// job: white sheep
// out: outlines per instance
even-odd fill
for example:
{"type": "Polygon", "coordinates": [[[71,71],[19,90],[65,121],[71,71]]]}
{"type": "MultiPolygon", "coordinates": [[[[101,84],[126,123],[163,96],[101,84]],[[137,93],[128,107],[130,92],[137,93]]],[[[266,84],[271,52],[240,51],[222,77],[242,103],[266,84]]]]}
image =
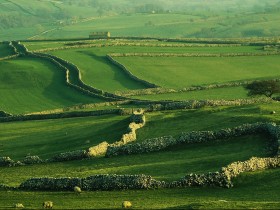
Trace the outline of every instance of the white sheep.
{"type": "Polygon", "coordinates": [[[131,208],[132,207],[132,203],[129,201],[123,201],[122,206],[122,208],[131,208]]]}
{"type": "Polygon", "coordinates": [[[18,203],[14,205],[14,208],[24,208],[24,205],[20,203],[18,203]]]}
{"type": "Polygon", "coordinates": [[[47,201],[43,202],[43,207],[45,208],[52,209],[53,207],[53,202],[51,201],[47,201]]]}
{"type": "Polygon", "coordinates": [[[77,186],[74,187],[74,192],[78,194],[82,192],[81,188],[77,186]]]}

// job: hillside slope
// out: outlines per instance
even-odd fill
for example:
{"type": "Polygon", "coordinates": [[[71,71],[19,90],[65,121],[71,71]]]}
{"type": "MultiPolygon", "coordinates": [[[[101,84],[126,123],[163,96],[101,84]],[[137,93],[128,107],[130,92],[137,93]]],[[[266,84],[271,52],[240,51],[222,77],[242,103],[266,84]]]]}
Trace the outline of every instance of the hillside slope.
{"type": "Polygon", "coordinates": [[[89,32],[93,31],[108,31],[112,32],[113,36],[137,36],[170,37],[247,37],[278,36],[280,32],[278,27],[280,18],[280,0],[265,0],[227,1],[223,0],[217,1],[184,1],[156,0],[152,2],[145,0],[140,2],[133,0],[103,1],[91,0],[81,0],[77,1],[69,0],[56,0],[52,1],[48,0],[0,0],[0,32],[2,40],[26,39],[53,38],[87,37],[89,32]]]}

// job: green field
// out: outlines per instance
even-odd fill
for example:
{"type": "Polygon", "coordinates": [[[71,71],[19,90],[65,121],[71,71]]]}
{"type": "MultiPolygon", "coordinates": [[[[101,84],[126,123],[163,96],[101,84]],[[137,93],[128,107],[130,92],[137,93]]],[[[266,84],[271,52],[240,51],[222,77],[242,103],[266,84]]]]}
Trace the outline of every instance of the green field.
{"type": "MultiPolygon", "coordinates": [[[[176,180],[188,173],[200,173],[217,170],[233,161],[240,160],[246,160],[253,156],[263,157],[269,155],[265,149],[267,144],[265,137],[251,136],[245,136],[240,138],[233,138],[228,142],[207,143],[178,146],[164,151],[147,154],[116,157],[58,163],[53,163],[13,168],[0,168],[1,175],[0,183],[16,186],[30,177],[42,177],[49,174],[53,177],[84,177],[95,174],[137,174],[142,173],[151,175],[160,180],[176,180]]],[[[136,191],[104,192],[85,192],[78,196],[68,192],[34,192],[11,191],[0,191],[1,196],[7,198],[1,203],[0,208],[6,208],[17,202],[24,203],[27,208],[35,208],[44,200],[53,200],[56,208],[61,209],[79,208],[79,204],[86,208],[118,208],[123,200],[129,200],[133,202],[135,208],[164,208],[190,206],[199,206],[205,208],[250,208],[255,206],[265,208],[278,208],[280,204],[280,198],[277,192],[279,169],[270,170],[244,174],[234,180],[235,187],[231,189],[213,188],[207,188],[167,189],[136,191]],[[28,200],[32,195],[35,199],[28,200]],[[99,202],[93,202],[97,197],[99,202]],[[258,193],[251,192],[258,189],[258,193]]],[[[0,144],[9,145],[15,157],[22,157],[25,153],[21,150],[15,150],[19,144],[23,150],[29,148],[28,152],[36,153],[40,147],[37,143],[30,144],[40,137],[40,142],[49,145],[53,142],[52,146],[39,150],[44,153],[43,157],[47,157],[53,153],[81,147],[80,143],[84,144],[84,139],[93,139],[94,143],[99,141],[93,136],[100,135],[100,140],[109,139],[115,139],[117,135],[113,130],[123,132],[127,121],[124,117],[109,116],[86,118],[8,123],[4,123],[4,137],[0,144]],[[13,127],[18,130],[11,135],[19,136],[10,138],[9,132],[13,127]],[[58,139],[53,141],[41,137],[42,134],[58,139]],[[31,134],[26,135],[23,131],[31,128],[31,134]],[[65,131],[69,131],[68,136],[65,138],[65,131]],[[63,146],[67,141],[67,149],[63,146]],[[83,138],[76,139],[82,134],[83,138]]],[[[264,105],[254,105],[239,107],[211,108],[200,110],[156,112],[147,115],[147,125],[138,131],[139,141],[148,137],[167,135],[175,135],[183,131],[216,129],[259,121],[280,121],[279,115],[270,115],[270,109],[280,111],[277,103],[264,105]],[[198,122],[199,117],[203,115],[203,120],[198,122]]]]}
{"type": "Polygon", "coordinates": [[[116,60],[126,66],[135,76],[156,84],[163,87],[172,88],[182,88],[190,86],[210,84],[224,83],[236,81],[248,80],[265,79],[279,77],[279,56],[250,56],[252,57],[243,56],[241,57],[164,57],[164,59],[160,57],[117,57],[116,60]]]}
{"type": "Polygon", "coordinates": [[[158,137],[166,135],[172,135],[177,136],[184,132],[196,130],[215,130],[230,127],[234,127],[242,124],[258,122],[274,122],[278,124],[280,121],[280,114],[272,115],[269,113],[273,110],[280,113],[280,109],[278,103],[274,103],[272,104],[254,105],[250,105],[234,107],[227,107],[207,108],[198,110],[172,111],[167,111],[151,113],[146,113],[147,124],[141,129],[137,132],[137,140],[141,141],[150,138],[158,137]]]}
{"type": "Polygon", "coordinates": [[[0,101],[0,110],[4,110],[8,112],[16,114],[33,112],[64,107],[82,103],[86,103],[101,102],[101,100],[99,99],[86,96],[67,86],[65,80],[65,73],[60,69],[49,62],[44,60],[31,58],[18,58],[13,60],[3,61],[0,64],[0,93],[1,97],[6,99],[0,101]]]}
{"type": "Polygon", "coordinates": [[[1,156],[9,156],[13,159],[20,160],[24,158],[27,154],[34,155],[38,155],[44,159],[49,158],[59,153],[83,149],[87,149],[92,146],[94,146],[104,141],[112,143],[120,139],[123,133],[125,133],[129,123],[129,120],[127,116],[121,116],[107,115],[109,116],[76,118],[65,119],[47,120],[36,121],[18,122],[2,123],[0,128],[1,136],[0,140],[1,148],[1,156]],[[10,152],[12,151],[19,151],[17,152],[10,152]]]}
{"type": "Polygon", "coordinates": [[[212,171],[217,171],[222,167],[239,160],[246,160],[253,156],[263,157],[268,155],[263,148],[265,148],[267,144],[264,138],[253,136],[238,138],[222,144],[220,142],[203,144],[183,145],[158,153],[143,154],[139,155],[123,156],[112,158],[100,158],[91,160],[75,161],[60,163],[54,163],[37,165],[24,167],[6,168],[2,168],[0,169],[2,176],[1,175],[0,183],[16,186],[30,177],[44,177],[51,169],[52,173],[51,177],[84,177],[96,174],[146,174],[160,180],[173,181],[182,178],[185,174],[194,173],[202,173],[212,171]],[[17,176],[16,174],[21,174],[17,176]]]}
{"type": "MultiPolygon", "coordinates": [[[[247,52],[262,52],[260,47],[243,46],[231,47],[156,47],[134,46],[116,46],[114,47],[97,47],[81,49],[69,49],[65,50],[51,51],[50,54],[60,57],[73,63],[80,68],[84,82],[97,88],[111,92],[146,88],[145,86],[136,82],[123,73],[121,69],[111,64],[105,56],[111,53],[122,53],[120,52],[130,53],[137,52],[135,53],[153,52],[158,53],[162,52],[171,53],[204,53],[208,52],[212,53],[247,52]]],[[[117,58],[122,63],[126,64],[128,58],[130,62],[127,67],[136,68],[131,72],[137,71],[143,60],[142,59],[138,65],[133,62],[138,62],[139,57],[117,58]]],[[[134,73],[142,79],[146,79],[150,82],[150,72],[146,76],[136,73],[134,73]]],[[[155,66],[148,66],[152,61],[148,62],[142,66],[144,67],[153,68],[155,66]]],[[[164,63],[162,65],[166,65],[165,68],[170,68],[170,64],[164,63]]],[[[180,65],[180,68],[184,68],[185,62],[180,65]]],[[[180,87],[186,87],[190,83],[186,83],[186,85],[180,87]]],[[[177,62],[175,57],[175,61],[169,61],[171,62],[177,62]]],[[[171,71],[166,73],[172,73],[171,71]]],[[[164,87],[170,87],[169,85],[164,87]]]]}
{"type": "Polygon", "coordinates": [[[87,37],[91,31],[110,31],[113,36],[171,37],[202,37],[215,38],[219,37],[223,38],[228,37],[272,37],[279,36],[279,3],[277,0],[271,1],[261,1],[257,0],[247,1],[243,1],[237,0],[233,2],[225,1],[221,2],[187,1],[189,2],[181,1],[176,2],[156,1],[152,3],[146,0],[139,2],[131,2],[123,0],[108,2],[102,2],[80,0],[79,2],[67,1],[3,0],[0,3],[1,22],[0,29],[2,40],[26,39],[66,38],[87,37]]]}
{"type": "Polygon", "coordinates": [[[233,16],[229,17],[224,16],[204,18],[196,16],[192,16],[187,14],[146,14],[124,15],[109,17],[104,17],[83,23],[65,27],[60,30],[51,32],[41,37],[54,38],[58,36],[63,37],[86,37],[92,30],[92,26],[98,30],[109,30],[114,36],[136,36],[169,37],[231,37],[250,36],[250,34],[259,33],[258,36],[265,36],[265,33],[274,33],[278,30],[276,26],[279,22],[278,15],[277,13],[272,13],[268,14],[259,15],[261,14],[242,15],[238,17],[233,16]],[[146,25],[151,22],[153,25],[146,25]],[[266,28],[262,29],[265,24],[266,28]],[[233,24],[234,28],[230,28],[233,24]]]}
{"type": "Polygon", "coordinates": [[[244,98],[248,98],[247,93],[247,91],[243,88],[245,87],[229,87],[227,88],[219,88],[206,90],[194,91],[185,92],[173,93],[155,94],[149,95],[143,95],[131,96],[131,97],[136,99],[153,100],[157,101],[158,100],[203,100],[207,99],[212,100],[220,100],[218,99],[231,100],[244,98]]]}
{"type": "MultiPolygon", "coordinates": [[[[235,161],[245,161],[253,156],[260,157],[270,156],[271,152],[267,150],[269,140],[265,135],[256,136],[252,135],[233,138],[226,142],[216,142],[175,146],[159,152],[109,158],[102,157],[75,161],[39,164],[19,167],[0,167],[0,184],[15,186],[32,177],[85,177],[96,174],[143,174],[150,175],[158,180],[171,181],[177,180],[189,173],[205,173],[215,171],[235,161]]],[[[177,189],[136,190],[107,192],[84,192],[80,195],[74,195],[70,192],[52,192],[0,191],[0,196],[6,199],[0,203],[0,209],[10,208],[14,203],[22,203],[28,208],[38,208],[45,199],[54,201],[56,209],[75,209],[120,208],[122,200],[131,200],[135,208],[176,208],[180,209],[211,208],[280,208],[280,198],[277,193],[279,169],[244,173],[234,180],[234,189],[225,189],[213,187],[177,189]],[[259,193],[251,193],[257,189],[259,193]]],[[[44,160],[62,152],[86,149],[104,141],[111,143],[120,140],[122,134],[126,133],[129,122],[129,116],[103,115],[105,116],[1,123],[0,149],[2,156],[8,156],[15,160],[21,160],[27,155],[37,155],[44,160]]],[[[116,59],[127,66],[138,77],[168,88],[182,88],[194,85],[202,85],[277,77],[279,69],[278,56],[238,57],[117,57],[116,59]],[[141,72],[142,66],[146,71],[141,72]],[[262,71],[265,67],[268,71],[262,71]],[[164,82],[161,78],[167,78],[164,82]]],[[[45,111],[50,112],[64,112],[80,110],[79,106],[68,108],[75,105],[102,102],[102,100],[83,95],[65,85],[65,73],[47,60],[28,57],[23,57],[0,62],[1,79],[0,94],[6,99],[1,101],[1,109],[15,114],[45,111]]],[[[137,131],[137,142],[156,137],[171,135],[177,137],[183,132],[202,130],[214,130],[238,126],[245,123],[266,122],[280,123],[280,110],[278,102],[272,102],[265,104],[257,104],[238,106],[207,107],[195,110],[175,110],[146,113],[146,125],[137,131]]],[[[136,90],[147,87],[131,79],[120,69],[108,61],[106,55],[112,53],[215,53],[265,52],[261,46],[223,46],[209,47],[199,45],[190,47],[128,46],[108,46],[50,51],[50,53],[73,63],[80,68],[85,83],[109,92],[136,90]]],[[[187,100],[224,99],[228,100],[248,98],[246,90],[242,86],[195,91],[147,95],[132,96],[133,98],[155,100],[187,100]]],[[[36,50],[73,45],[77,41],[65,42],[25,42],[30,50],[36,50]]],[[[110,105],[84,108],[80,111],[111,109],[116,108],[135,108],[148,106],[131,104],[132,105],[110,105]]],[[[136,44],[137,41],[121,40],[112,40],[108,43],[136,44]]],[[[138,41],[144,44],[164,44],[164,42],[150,41],[138,41]]],[[[82,41],[90,44],[96,41],[82,41]]],[[[95,42],[105,44],[104,40],[95,42]]]]}
{"type": "MultiPolygon", "coordinates": [[[[201,43],[196,43],[169,41],[147,40],[136,40],[114,39],[107,40],[91,39],[93,40],[87,39],[89,40],[78,40],[70,41],[72,40],[58,41],[25,41],[21,42],[31,51],[34,51],[47,49],[69,47],[76,47],[80,46],[83,47],[88,45],[97,44],[101,44],[106,46],[100,47],[92,47],[96,51],[101,54],[115,53],[117,52],[121,53],[140,52],[152,52],[159,53],[163,52],[168,53],[232,53],[263,52],[263,47],[259,46],[239,46],[229,45],[229,46],[221,44],[220,46],[213,46],[201,43]],[[118,44],[122,44],[125,46],[109,46],[107,45],[116,45],[118,44]],[[163,45],[170,45],[168,47],[163,45]],[[149,50],[146,48],[149,47],[149,50]],[[135,46],[128,46],[133,45],[135,46]]],[[[80,49],[83,50],[90,50],[88,49],[80,49]]]]}
{"type": "Polygon", "coordinates": [[[1,197],[3,200],[0,205],[0,208],[6,209],[11,207],[12,204],[22,202],[28,208],[41,208],[41,203],[46,200],[50,200],[54,201],[54,208],[59,209],[80,209],[81,205],[85,209],[112,209],[121,208],[121,204],[124,200],[128,200],[132,202],[135,209],[173,209],[189,209],[193,208],[210,209],[246,209],[251,208],[274,209],[278,209],[280,204],[278,190],[280,186],[279,177],[280,173],[280,169],[274,169],[261,172],[249,173],[242,175],[235,184],[236,187],[231,189],[209,188],[197,188],[175,189],[143,190],[134,191],[104,192],[91,192],[83,193],[78,196],[72,192],[17,192],[9,191],[11,192],[0,191],[1,197]]]}
{"type": "MultiPolygon", "coordinates": [[[[8,41],[21,40],[13,43],[19,52],[19,57],[0,60],[0,209],[11,209],[17,203],[22,203],[26,209],[41,209],[44,201],[54,201],[54,209],[121,209],[123,200],[131,201],[134,209],[280,209],[280,168],[261,170],[243,173],[233,178],[233,187],[228,189],[221,187],[205,187],[166,188],[138,190],[84,191],[79,194],[69,191],[50,191],[22,190],[16,187],[28,179],[42,177],[50,178],[73,177],[81,178],[99,174],[134,175],[149,175],[157,180],[169,182],[176,181],[191,173],[204,174],[217,171],[236,161],[245,161],[253,157],[276,157],[277,141],[265,132],[251,135],[252,129],[246,134],[210,142],[181,144],[160,149],[167,142],[153,144],[151,139],[170,135],[177,139],[183,132],[200,131],[218,131],[225,136],[235,132],[241,132],[246,126],[234,130],[226,129],[259,122],[280,124],[280,102],[276,100],[260,100],[262,96],[251,97],[243,86],[247,81],[280,79],[279,45],[280,41],[280,0],[213,0],[209,1],[201,0],[152,0],[133,1],[129,0],[0,0],[0,59],[15,54],[8,41]],[[27,156],[38,156],[44,160],[69,151],[86,150],[103,142],[132,145],[136,149],[130,153],[140,152],[142,143],[149,138],[145,151],[158,147],[156,152],[106,157],[103,148],[98,148],[99,156],[90,158],[72,153],[69,161],[47,161],[38,164],[6,167],[6,156],[15,161],[22,161],[27,156]],[[217,100],[211,105],[193,109],[175,109],[181,106],[179,102],[189,100],[217,100]],[[97,91],[81,83],[73,66],[66,63],[36,56],[39,52],[57,56],[79,67],[82,82],[102,91],[97,91]],[[141,108],[145,109],[145,125],[136,131],[136,141],[132,131],[137,126],[130,121],[144,120],[130,115],[133,111],[141,108]],[[110,61],[107,55],[111,56],[140,79],[160,86],[152,91],[149,85],[131,77],[121,68],[110,61]],[[110,32],[111,38],[87,39],[92,32],[110,32]],[[69,68],[69,82],[83,89],[77,90],[67,85],[65,68],[69,68]],[[120,109],[118,114],[106,114],[112,109],[120,109]],[[5,111],[15,116],[5,118],[5,111]],[[24,44],[29,51],[24,51],[20,44],[24,44]],[[186,91],[193,86],[198,88],[193,91],[186,91]],[[167,110],[151,111],[160,107],[167,110]],[[88,116],[92,110],[97,116],[88,116]],[[160,57],[154,56],[161,53],[167,55],[160,57]],[[99,96],[89,96],[93,93],[98,92],[99,96]],[[248,105],[238,105],[241,101],[248,105]],[[26,114],[36,116],[19,116],[26,114]],[[168,104],[172,100],[177,103],[168,104]]],[[[191,136],[193,142],[206,140],[195,135],[191,136]]],[[[251,168],[264,163],[262,158],[251,168]]],[[[204,183],[199,177],[196,182],[204,183]]],[[[280,96],[277,92],[274,97],[280,96]]]]}

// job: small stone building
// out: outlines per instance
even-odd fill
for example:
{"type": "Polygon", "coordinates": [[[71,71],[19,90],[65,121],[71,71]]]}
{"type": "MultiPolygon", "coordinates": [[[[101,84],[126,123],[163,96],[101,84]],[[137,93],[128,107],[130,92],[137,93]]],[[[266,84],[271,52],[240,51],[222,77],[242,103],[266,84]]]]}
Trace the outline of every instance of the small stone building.
{"type": "Polygon", "coordinates": [[[110,32],[92,32],[91,34],[90,32],[89,38],[92,39],[109,39],[110,37],[110,32]]]}

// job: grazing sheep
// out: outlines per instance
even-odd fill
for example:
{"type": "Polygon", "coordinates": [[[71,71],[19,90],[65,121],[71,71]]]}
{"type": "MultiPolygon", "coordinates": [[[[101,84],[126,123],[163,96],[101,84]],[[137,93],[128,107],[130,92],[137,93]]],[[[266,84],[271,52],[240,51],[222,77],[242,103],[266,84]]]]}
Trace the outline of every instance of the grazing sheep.
{"type": "Polygon", "coordinates": [[[80,194],[82,191],[80,187],[76,186],[74,188],[74,192],[78,194],[80,194]]]}
{"type": "Polygon", "coordinates": [[[20,203],[18,203],[14,205],[14,208],[24,208],[24,205],[20,203]]]}
{"type": "Polygon", "coordinates": [[[131,208],[132,207],[132,203],[129,201],[124,201],[122,204],[122,208],[131,208]]]}
{"type": "Polygon", "coordinates": [[[43,207],[45,208],[52,209],[53,207],[53,202],[51,201],[47,201],[43,202],[43,207]]]}

